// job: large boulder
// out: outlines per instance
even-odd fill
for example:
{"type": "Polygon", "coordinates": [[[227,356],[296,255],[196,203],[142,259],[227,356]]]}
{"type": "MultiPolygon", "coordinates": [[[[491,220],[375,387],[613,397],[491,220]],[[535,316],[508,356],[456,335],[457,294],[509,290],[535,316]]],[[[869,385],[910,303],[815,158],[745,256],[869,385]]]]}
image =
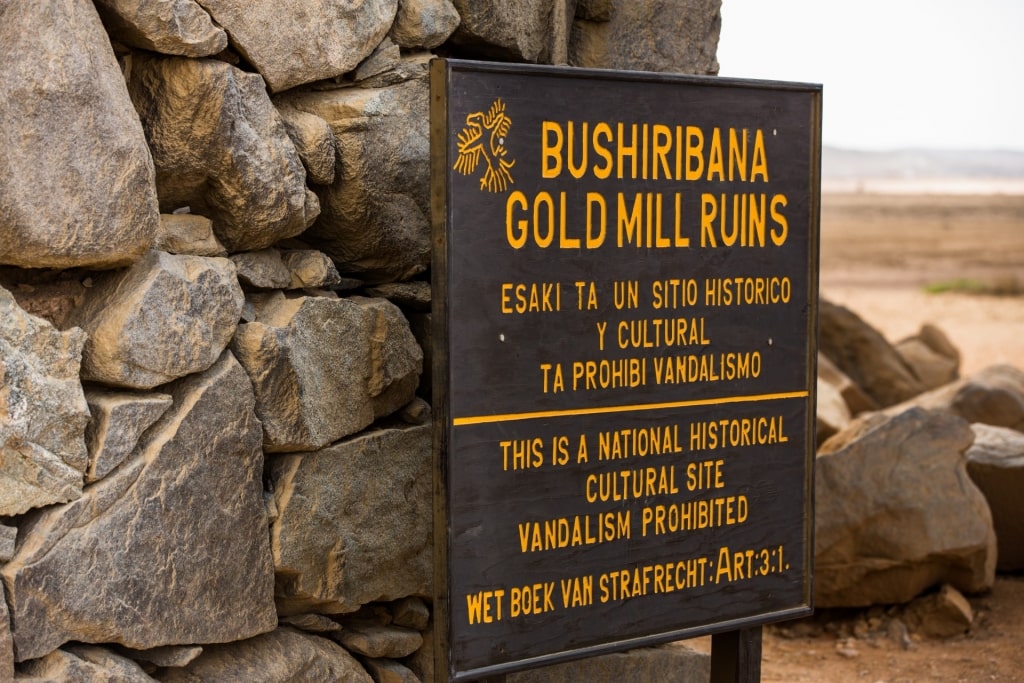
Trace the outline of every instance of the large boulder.
{"type": "Polygon", "coordinates": [[[979,423],[1009,428],[1024,432],[1024,371],[1010,365],[1000,364],[987,367],[971,376],[946,385],[916,397],[901,405],[893,407],[891,411],[898,411],[913,404],[927,409],[948,411],[972,423],[979,423]]]}
{"type": "Polygon", "coordinates": [[[294,0],[284,3],[273,0],[197,0],[228,33],[233,44],[260,73],[275,93],[301,84],[335,77],[354,69],[386,36],[396,16],[398,0],[294,0]]]}
{"type": "Polygon", "coordinates": [[[96,5],[112,37],[126,45],[156,52],[187,57],[200,57],[211,56],[224,50],[228,44],[227,34],[213,23],[208,13],[192,0],[96,0],[96,5]]]}
{"type": "Polygon", "coordinates": [[[721,25],[720,0],[650,0],[643,2],[628,0],[611,0],[606,3],[585,2],[573,25],[569,48],[569,61],[572,66],[696,74],[717,74],[719,66],[716,55],[721,25]],[[593,5],[610,5],[599,10],[593,5]]]}
{"type": "Polygon", "coordinates": [[[320,212],[316,196],[306,189],[304,168],[279,115],[271,103],[262,78],[218,60],[161,57],[137,53],[129,56],[127,70],[128,90],[140,116],[153,156],[161,211],[169,213],[186,206],[194,213],[211,217],[216,236],[229,251],[257,250],[302,232],[320,212]]]}
{"type": "Polygon", "coordinates": [[[152,241],[159,225],[153,165],[140,122],[128,96],[123,77],[95,7],[89,0],[41,0],[30,2],[5,2],[0,5],[0,58],[4,74],[0,82],[0,263],[36,268],[109,267],[128,264],[140,258],[152,241]]]}
{"type": "Polygon", "coordinates": [[[445,41],[460,24],[460,16],[450,0],[399,0],[395,20],[389,32],[389,37],[400,47],[409,49],[416,48],[433,49],[445,41]]]}
{"type": "Polygon", "coordinates": [[[337,681],[347,683],[371,683],[373,679],[344,648],[322,637],[305,633],[283,625],[271,632],[238,642],[206,647],[201,655],[183,668],[168,669],[161,677],[162,683],[235,683],[243,681],[267,683],[303,683],[319,681],[337,681]]]}
{"type": "Polygon", "coordinates": [[[523,0],[519,2],[508,2],[501,0],[451,0],[462,21],[449,40],[465,54],[482,58],[535,63],[550,63],[564,60],[565,45],[569,25],[575,10],[575,0],[523,0]],[[562,60],[557,58],[562,52],[562,60]]]}
{"type": "Polygon", "coordinates": [[[399,409],[413,399],[422,366],[422,354],[399,308],[382,299],[309,297],[287,298],[280,294],[259,305],[256,321],[240,325],[231,347],[251,378],[257,398],[256,412],[263,424],[266,451],[271,452],[315,450],[362,429],[377,419],[399,409]]]}
{"type": "Polygon", "coordinates": [[[989,508],[981,492],[968,476],[964,454],[975,436],[966,422],[952,415],[913,408],[897,416],[882,420],[838,450],[818,455],[815,474],[815,604],[820,607],[860,606],[907,602],[929,588],[948,583],[965,592],[976,593],[993,586],[996,561],[996,541],[989,508]]]}
{"type": "Polygon", "coordinates": [[[922,393],[926,388],[914,375],[891,344],[875,329],[847,308],[821,300],[819,304],[819,350],[833,362],[876,402],[882,407],[894,405],[922,393]]]}
{"type": "Polygon", "coordinates": [[[0,287],[0,517],[21,514],[32,508],[73,500],[81,494],[83,482],[82,474],[88,463],[84,434],[89,418],[89,411],[79,378],[79,371],[86,335],[78,328],[61,333],[49,323],[23,311],[8,291],[0,287]]]}
{"type": "Polygon", "coordinates": [[[1024,436],[1021,432],[1004,427],[995,427],[979,423],[972,426],[975,436],[974,442],[967,452],[967,470],[973,482],[980,488],[990,506],[998,547],[997,570],[1007,572],[1024,570],[1024,517],[1021,506],[1021,496],[1024,491],[1024,436]]]}
{"type": "Polygon", "coordinates": [[[407,279],[426,270],[430,258],[428,93],[427,60],[421,57],[407,60],[415,77],[397,84],[378,88],[348,88],[292,93],[279,99],[279,105],[314,114],[327,121],[337,139],[341,163],[332,186],[317,186],[322,214],[303,237],[323,250],[337,263],[339,270],[373,283],[407,279]]]}
{"type": "Polygon", "coordinates": [[[237,280],[235,267],[229,259],[170,254],[151,250],[145,258],[128,270],[102,276],[89,291],[82,306],[75,309],[64,321],[65,327],[78,326],[90,334],[83,351],[82,375],[84,379],[121,387],[148,389],[191,373],[203,371],[215,362],[234,334],[245,300],[237,280]]]}
{"type": "Polygon", "coordinates": [[[250,381],[229,352],[208,370],[167,386],[174,406],[148,431],[129,460],[73,502],[34,513],[21,522],[16,556],[0,570],[7,591],[17,662],[41,657],[67,641],[94,643],[112,642],[143,650],[164,645],[217,643],[247,638],[273,629],[277,622],[273,599],[273,574],[262,485],[263,465],[259,424],[254,414],[250,381]]]}
{"type": "Polygon", "coordinates": [[[432,535],[431,432],[429,424],[404,429],[394,428],[370,431],[315,452],[276,456],[268,469],[278,514],[270,529],[277,577],[278,609],[283,615],[311,611],[327,613],[353,612],[368,602],[393,600],[411,595],[429,595],[432,578],[432,535]]]}

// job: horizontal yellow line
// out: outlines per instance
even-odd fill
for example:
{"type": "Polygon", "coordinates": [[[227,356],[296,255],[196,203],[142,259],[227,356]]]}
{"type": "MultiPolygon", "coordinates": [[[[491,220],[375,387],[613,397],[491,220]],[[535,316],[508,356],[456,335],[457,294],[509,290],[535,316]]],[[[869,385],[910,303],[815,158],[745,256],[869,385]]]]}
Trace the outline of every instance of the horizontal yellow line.
{"type": "Polygon", "coordinates": [[[461,417],[453,419],[453,426],[460,426],[547,418],[644,411],[740,403],[755,402],[809,397],[808,391],[778,393],[723,397],[658,403],[595,407],[587,408],[516,413],[461,417]]]}

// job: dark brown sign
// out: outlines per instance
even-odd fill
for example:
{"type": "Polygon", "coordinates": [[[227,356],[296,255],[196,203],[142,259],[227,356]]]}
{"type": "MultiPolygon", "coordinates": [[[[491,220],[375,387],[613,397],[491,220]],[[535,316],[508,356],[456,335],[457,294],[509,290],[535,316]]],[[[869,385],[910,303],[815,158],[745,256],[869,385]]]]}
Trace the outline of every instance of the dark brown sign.
{"type": "Polygon", "coordinates": [[[440,667],[454,680],[467,680],[582,656],[765,623],[810,612],[816,309],[821,86],[436,60],[432,65],[433,255],[435,350],[437,621],[440,667]]]}

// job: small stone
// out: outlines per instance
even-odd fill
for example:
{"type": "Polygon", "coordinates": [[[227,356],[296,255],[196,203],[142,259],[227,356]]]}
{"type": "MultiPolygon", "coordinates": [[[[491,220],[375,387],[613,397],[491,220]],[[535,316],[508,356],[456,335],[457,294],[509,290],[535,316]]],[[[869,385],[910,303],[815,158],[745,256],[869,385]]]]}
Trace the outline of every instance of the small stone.
{"type": "Polygon", "coordinates": [[[100,647],[85,645],[77,645],[53,651],[40,658],[22,663],[19,667],[20,673],[39,679],[49,681],[116,681],[120,683],[153,683],[155,679],[151,678],[136,662],[100,647]]]}
{"type": "Polygon", "coordinates": [[[362,660],[365,667],[375,683],[420,683],[420,678],[410,669],[390,659],[372,658],[367,658],[362,660]]]}
{"type": "Polygon", "coordinates": [[[947,638],[965,633],[970,627],[974,619],[973,612],[969,603],[959,591],[946,583],[938,592],[915,600],[904,610],[903,619],[911,631],[931,638],[947,638]]]}
{"type": "Polygon", "coordinates": [[[337,636],[337,640],[351,652],[369,657],[400,658],[408,656],[417,651],[423,643],[423,638],[419,631],[395,626],[384,626],[368,624],[350,624],[337,636]]]}
{"type": "Polygon", "coordinates": [[[416,597],[409,597],[395,602],[392,606],[392,612],[395,625],[421,631],[427,630],[430,618],[430,610],[424,601],[416,597]]]}
{"type": "Polygon", "coordinates": [[[335,634],[343,631],[343,627],[337,622],[327,616],[319,614],[307,613],[308,614],[288,615],[280,617],[279,622],[282,625],[287,625],[309,633],[329,634],[335,634]]]}
{"type": "Polygon", "coordinates": [[[289,288],[294,289],[325,288],[332,287],[341,283],[341,278],[334,264],[327,255],[319,251],[310,249],[311,250],[295,250],[284,252],[282,256],[284,264],[290,273],[290,281],[289,288]]]}
{"type": "Polygon", "coordinates": [[[278,289],[287,288],[291,281],[291,275],[283,260],[279,251],[275,249],[264,249],[259,251],[251,251],[234,254],[230,257],[236,267],[239,280],[243,285],[265,289],[278,289]]]}
{"type": "Polygon", "coordinates": [[[14,556],[18,528],[0,524],[0,564],[7,562],[14,556]]]}
{"type": "Polygon", "coordinates": [[[389,33],[392,40],[403,48],[423,48],[431,50],[444,42],[458,27],[460,20],[458,12],[449,0],[399,0],[397,15],[389,33]]]}
{"type": "Polygon", "coordinates": [[[394,44],[389,38],[385,38],[370,55],[359,64],[354,73],[355,82],[362,81],[390,70],[397,66],[401,61],[401,51],[398,45],[394,44]]]}
{"type": "Polygon", "coordinates": [[[174,254],[220,257],[227,256],[227,251],[219,242],[213,232],[211,220],[203,216],[184,213],[182,214],[161,214],[159,230],[153,244],[154,249],[174,254]]]}
{"type": "Polygon", "coordinates": [[[186,666],[201,654],[204,649],[200,646],[172,646],[168,645],[146,649],[135,649],[124,647],[120,648],[121,652],[135,661],[142,661],[160,667],[182,667],[186,666]]]}
{"type": "Polygon", "coordinates": [[[399,306],[421,311],[429,312],[431,308],[431,288],[429,282],[421,281],[411,281],[382,284],[366,288],[367,295],[385,298],[399,306]]]}

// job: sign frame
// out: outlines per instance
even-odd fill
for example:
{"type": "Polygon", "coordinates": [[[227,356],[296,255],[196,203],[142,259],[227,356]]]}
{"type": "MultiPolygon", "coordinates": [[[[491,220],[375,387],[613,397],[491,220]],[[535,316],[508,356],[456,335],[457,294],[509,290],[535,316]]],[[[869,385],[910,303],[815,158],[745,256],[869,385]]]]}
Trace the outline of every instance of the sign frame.
{"type": "Polygon", "coordinates": [[[813,611],[813,485],[819,237],[822,86],[811,84],[653,73],[629,72],[467,61],[439,58],[432,60],[430,106],[432,259],[432,354],[434,442],[434,644],[437,675],[453,681],[475,680],[607,653],[701,636],[743,630],[768,623],[806,616],[813,611]],[[688,87],[765,92],[796,93],[809,98],[806,193],[807,248],[805,309],[803,315],[806,352],[802,357],[805,382],[800,393],[803,401],[802,508],[800,598],[786,607],[645,634],[609,638],[599,643],[516,657],[509,660],[462,668],[453,655],[452,601],[453,597],[451,467],[458,467],[452,448],[455,415],[452,410],[452,350],[453,316],[458,314],[450,302],[453,247],[451,234],[453,169],[458,162],[451,143],[462,122],[452,120],[449,91],[452,78],[467,74],[499,77],[517,75],[593,80],[612,87],[625,82],[645,84],[655,87],[679,85],[688,87]]]}

